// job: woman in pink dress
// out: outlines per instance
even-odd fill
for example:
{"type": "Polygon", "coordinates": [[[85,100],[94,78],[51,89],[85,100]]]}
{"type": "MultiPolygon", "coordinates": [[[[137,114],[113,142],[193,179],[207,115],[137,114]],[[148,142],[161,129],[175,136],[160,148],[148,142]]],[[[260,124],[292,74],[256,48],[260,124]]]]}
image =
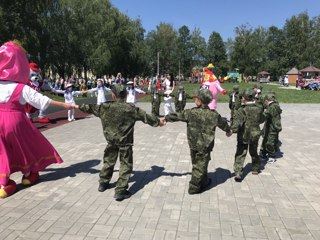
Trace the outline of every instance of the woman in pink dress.
{"type": "Polygon", "coordinates": [[[63,161],[55,149],[26,116],[25,109],[25,104],[28,103],[39,109],[45,109],[51,105],[59,106],[68,109],[77,108],[77,105],[55,101],[43,95],[26,85],[29,74],[29,66],[25,50],[16,42],[8,42],[0,47],[0,198],[6,197],[14,193],[16,189],[16,183],[9,178],[12,173],[21,171],[23,175],[22,180],[22,184],[27,186],[35,184],[39,178],[39,171],[43,170],[49,165],[53,163],[62,163],[63,161]]]}

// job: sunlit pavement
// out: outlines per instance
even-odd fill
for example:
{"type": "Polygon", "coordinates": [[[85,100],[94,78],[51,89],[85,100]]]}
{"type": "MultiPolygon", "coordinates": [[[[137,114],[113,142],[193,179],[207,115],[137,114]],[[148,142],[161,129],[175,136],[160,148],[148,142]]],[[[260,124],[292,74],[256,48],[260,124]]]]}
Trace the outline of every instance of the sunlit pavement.
{"type": "MultiPolygon", "coordinates": [[[[21,173],[16,173],[11,176],[18,184],[18,192],[8,198],[0,200],[0,239],[180,239],[223,239],[227,240],[256,239],[320,239],[320,151],[319,104],[282,104],[283,113],[282,118],[283,130],[280,135],[282,156],[272,165],[267,164],[259,175],[255,176],[250,173],[251,159],[247,157],[245,167],[245,178],[240,184],[233,180],[233,164],[236,145],[236,135],[227,138],[222,130],[217,130],[215,145],[209,168],[209,176],[213,181],[208,190],[198,195],[188,195],[187,191],[191,168],[185,123],[168,123],[164,128],[153,128],[138,121],[135,130],[134,161],[134,171],[131,178],[129,190],[133,193],[132,197],[121,202],[114,201],[114,189],[118,174],[118,163],[111,183],[111,187],[102,193],[97,191],[101,161],[106,144],[99,119],[91,116],[86,116],[76,121],[49,129],[42,132],[56,148],[64,160],[64,164],[51,166],[41,174],[41,182],[27,189],[21,186],[21,173]]],[[[218,109],[222,116],[229,117],[228,104],[219,104],[218,109]]],[[[151,108],[151,103],[140,103],[139,105],[149,113],[151,108]]],[[[191,103],[186,107],[194,107],[191,103]]]]}

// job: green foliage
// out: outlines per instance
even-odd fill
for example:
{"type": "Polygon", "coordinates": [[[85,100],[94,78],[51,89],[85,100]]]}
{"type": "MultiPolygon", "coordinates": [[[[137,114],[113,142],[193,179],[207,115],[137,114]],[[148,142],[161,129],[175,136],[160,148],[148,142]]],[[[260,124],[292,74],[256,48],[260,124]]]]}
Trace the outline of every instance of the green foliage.
{"type": "Polygon", "coordinates": [[[248,25],[241,25],[235,28],[236,37],[223,42],[219,33],[213,31],[207,42],[201,35],[201,29],[195,28],[191,32],[187,26],[182,26],[177,30],[169,23],[159,23],[155,30],[145,33],[140,19],[131,19],[113,6],[110,0],[46,0],[38,1],[16,0],[0,0],[0,43],[15,39],[19,39],[27,51],[31,61],[38,62],[43,69],[50,69],[54,74],[58,73],[61,77],[92,73],[98,77],[107,74],[115,74],[120,71],[125,77],[132,77],[136,75],[155,76],[157,69],[157,56],[159,52],[160,74],[171,72],[177,76],[179,71],[186,77],[190,76],[192,67],[197,66],[204,66],[211,62],[216,66],[216,75],[225,75],[227,71],[237,68],[246,76],[250,75],[255,76],[260,70],[265,70],[271,73],[271,79],[276,80],[293,67],[300,69],[310,65],[320,66],[320,16],[310,19],[307,11],[287,19],[282,30],[272,26],[268,28],[261,27],[253,28],[248,25]]]}

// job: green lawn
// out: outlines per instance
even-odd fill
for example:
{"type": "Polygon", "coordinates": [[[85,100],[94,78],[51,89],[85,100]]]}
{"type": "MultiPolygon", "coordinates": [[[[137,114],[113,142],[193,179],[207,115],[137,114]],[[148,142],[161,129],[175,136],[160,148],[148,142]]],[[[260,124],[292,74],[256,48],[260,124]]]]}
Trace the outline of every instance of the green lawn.
{"type": "MultiPolygon", "coordinates": [[[[262,93],[266,92],[270,89],[276,93],[277,98],[280,103],[320,103],[320,91],[301,90],[297,90],[285,88],[279,88],[279,85],[269,84],[265,83],[261,84],[262,88],[262,93]]],[[[194,89],[199,89],[200,84],[182,83],[188,93],[191,94],[194,89]]],[[[252,88],[255,83],[239,83],[240,91],[241,92],[248,88],[252,88]]],[[[229,92],[231,91],[235,83],[225,82],[220,85],[229,92]]],[[[219,102],[228,102],[229,100],[228,95],[224,95],[220,94],[219,97],[219,102]]],[[[150,101],[150,96],[146,96],[138,100],[141,101],[150,101]]]]}
{"type": "MultiPolygon", "coordinates": [[[[279,88],[279,85],[269,84],[265,83],[261,85],[263,87],[262,92],[266,92],[271,88],[276,94],[277,98],[280,103],[320,103],[320,91],[301,90],[297,90],[285,88],[279,88]]],[[[199,89],[200,85],[201,84],[182,83],[186,91],[191,95],[194,89],[199,89]]],[[[230,92],[235,84],[230,82],[225,82],[220,85],[229,92],[230,92]]],[[[251,88],[256,83],[242,83],[238,85],[240,86],[240,93],[247,88],[251,88]]],[[[45,95],[55,100],[60,101],[64,101],[64,98],[60,96],[46,92],[45,95]]],[[[219,102],[228,102],[229,100],[228,95],[224,95],[220,94],[219,97],[219,102]]],[[[150,102],[150,95],[148,95],[138,99],[139,102],[150,102]]],[[[82,96],[77,97],[82,99],[82,96]]],[[[192,102],[192,99],[187,101],[192,102]]],[[[175,88],[178,89],[178,87],[175,88]]]]}

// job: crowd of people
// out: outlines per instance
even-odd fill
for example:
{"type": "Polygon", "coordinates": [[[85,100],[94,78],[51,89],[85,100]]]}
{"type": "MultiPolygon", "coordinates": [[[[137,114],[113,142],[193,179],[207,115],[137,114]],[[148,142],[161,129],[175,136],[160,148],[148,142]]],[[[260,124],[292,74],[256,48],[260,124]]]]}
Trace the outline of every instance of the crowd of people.
{"type": "MultiPolygon", "coordinates": [[[[98,191],[102,192],[109,188],[115,165],[119,154],[120,162],[119,177],[116,185],[114,198],[119,202],[132,196],[128,189],[128,182],[133,169],[133,156],[134,126],[137,121],[141,121],[154,127],[163,126],[170,122],[182,121],[187,123],[187,136],[190,152],[192,167],[191,179],[189,183],[188,194],[197,194],[203,192],[211,184],[211,180],[208,176],[208,166],[214,146],[216,126],[225,131],[228,138],[233,134],[237,134],[237,146],[234,162],[235,181],[241,182],[243,178],[243,167],[246,155],[249,150],[252,160],[252,174],[256,175],[260,173],[260,167],[262,160],[271,163],[276,162],[279,140],[279,133],[282,129],[281,124],[281,109],[274,92],[269,92],[263,95],[257,85],[250,89],[245,89],[241,95],[238,86],[234,86],[233,92],[229,94],[230,98],[229,106],[231,111],[230,123],[216,111],[216,91],[226,94],[225,90],[215,84],[218,82],[212,71],[208,70],[206,78],[200,89],[195,89],[192,95],[188,95],[180,84],[174,95],[175,84],[173,75],[169,74],[152,82],[150,88],[152,103],[152,113],[150,114],[135,105],[135,92],[138,86],[136,80],[127,82],[117,78],[109,87],[105,86],[106,82],[102,79],[97,79],[97,87],[79,91],[73,88],[74,84],[70,79],[64,90],[56,89],[52,91],[64,94],[66,100],[64,103],[55,101],[43,95],[26,84],[30,71],[26,53],[19,43],[9,42],[0,47],[0,148],[0,198],[12,195],[16,190],[16,183],[10,179],[10,175],[15,172],[22,172],[22,185],[29,186],[39,182],[39,173],[52,163],[61,163],[62,159],[54,148],[32,123],[27,117],[25,107],[26,102],[39,109],[45,109],[51,105],[58,106],[68,109],[68,121],[74,121],[74,109],[78,108],[84,112],[93,114],[101,119],[103,133],[108,144],[104,152],[102,168],[100,172],[98,191]],[[88,94],[101,91],[103,95],[105,91],[110,91],[112,95],[112,101],[106,101],[98,96],[96,104],[83,104],[79,107],[73,100],[73,96],[77,94],[88,94]],[[194,98],[195,107],[184,110],[186,98],[194,98]],[[164,117],[159,119],[159,103],[164,96],[164,117]],[[263,140],[258,155],[258,143],[261,136],[263,140]],[[172,97],[176,102],[176,112],[172,108],[172,97]],[[259,129],[264,122],[264,128],[259,129]],[[32,138],[34,141],[25,141],[32,138]]],[[[137,93],[145,93],[141,89],[137,93]]]]}

